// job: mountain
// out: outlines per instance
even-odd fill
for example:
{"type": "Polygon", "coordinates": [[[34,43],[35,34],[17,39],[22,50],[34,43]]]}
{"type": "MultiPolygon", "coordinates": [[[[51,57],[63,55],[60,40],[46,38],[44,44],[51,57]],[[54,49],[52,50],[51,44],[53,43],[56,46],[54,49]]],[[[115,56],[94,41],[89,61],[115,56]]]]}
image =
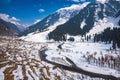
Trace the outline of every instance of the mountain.
{"type": "Polygon", "coordinates": [[[93,3],[86,2],[80,5],[73,5],[69,7],[59,9],[59,10],[52,14],[48,16],[36,24],[33,25],[29,27],[26,31],[21,34],[21,36],[24,35],[28,35],[22,38],[29,40],[31,37],[31,40],[45,41],[47,39],[61,40],[65,40],[69,38],[66,37],[73,36],[78,36],[89,35],[93,35],[97,33],[98,34],[102,32],[106,29],[110,27],[111,29],[115,27],[120,27],[120,8],[120,1],[114,0],[98,0],[95,2],[91,2],[93,3]]]}
{"type": "Polygon", "coordinates": [[[89,3],[90,2],[87,2],[81,5],[73,5],[69,7],[63,8],[62,8],[58,10],[52,14],[48,16],[39,22],[31,26],[24,31],[21,35],[26,35],[33,32],[38,31],[43,32],[41,31],[47,30],[51,30],[52,28],[52,30],[56,28],[56,26],[61,25],[59,24],[63,24],[71,18],[73,17],[80,12],[80,10],[87,6],[89,3]]]}
{"type": "Polygon", "coordinates": [[[20,31],[17,26],[12,23],[4,21],[5,20],[0,19],[0,35],[3,36],[15,36],[19,34],[20,32],[20,31]]]}
{"type": "Polygon", "coordinates": [[[111,1],[107,1],[103,3],[99,2],[91,3],[89,4],[79,12],[80,13],[74,16],[74,17],[70,19],[65,23],[61,25],[57,26],[57,28],[51,32],[49,33],[49,37],[50,39],[59,40],[65,40],[66,35],[71,35],[73,36],[82,35],[80,36],[85,35],[93,35],[97,33],[97,34],[102,32],[103,31],[107,28],[109,27],[112,28],[116,27],[120,27],[118,24],[118,23],[120,19],[119,15],[120,11],[119,12],[120,8],[120,1],[110,0],[111,1]]]}

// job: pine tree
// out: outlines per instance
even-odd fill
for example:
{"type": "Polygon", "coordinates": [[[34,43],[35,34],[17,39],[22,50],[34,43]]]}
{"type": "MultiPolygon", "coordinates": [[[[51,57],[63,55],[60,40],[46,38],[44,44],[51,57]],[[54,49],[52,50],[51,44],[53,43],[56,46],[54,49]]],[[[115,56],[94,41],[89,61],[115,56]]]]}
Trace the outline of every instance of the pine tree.
{"type": "Polygon", "coordinates": [[[120,21],[119,19],[118,25],[120,26],[120,21]]]}
{"type": "Polygon", "coordinates": [[[113,49],[116,49],[116,44],[114,40],[112,45],[113,49]]]}

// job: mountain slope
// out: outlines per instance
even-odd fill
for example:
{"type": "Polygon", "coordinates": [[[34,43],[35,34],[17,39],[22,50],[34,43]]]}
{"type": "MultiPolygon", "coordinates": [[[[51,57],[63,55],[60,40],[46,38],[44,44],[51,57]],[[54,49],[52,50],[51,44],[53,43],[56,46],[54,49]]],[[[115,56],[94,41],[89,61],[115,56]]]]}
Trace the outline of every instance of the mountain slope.
{"type": "Polygon", "coordinates": [[[78,13],[80,14],[78,14],[69,20],[64,24],[57,26],[57,27],[54,31],[50,32],[49,37],[51,39],[58,39],[58,40],[63,38],[67,34],[75,36],[78,35],[93,35],[93,34],[102,32],[105,29],[109,27],[111,28],[115,27],[119,27],[118,23],[119,19],[119,17],[118,16],[116,18],[116,14],[117,16],[118,14],[120,9],[120,3],[119,1],[111,0],[107,2],[103,4],[104,3],[95,2],[97,3],[91,3],[89,4],[78,13]]]}
{"type": "Polygon", "coordinates": [[[69,7],[63,8],[62,8],[58,10],[54,13],[48,16],[39,22],[31,26],[20,35],[26,35],[33,32],[38,31],[40,31],[41,33],[41,31],[53,29],[53,31],[56,27],[57,26],[61,24],[63,24],[71,18],[73,17],[80,12],[81,9],[85,7],[90,3],[88,2],[85,3],[81,5],[73,5],[69,7]]]}
{"type": "Polygon", "coordinates": [[[20,32],[20,31],[17,27],[17,26],[9,22],[3,21],[5,20],[0,19],[0,35],[5,36],[15,36],[19,34],[20,32]]]}
{"type": "MultiPolygon", "coordinates": [[[[115,27],[120,27],[120,16],[119,18],[120,12],[120,1],[111,0],[107,0],[103,2],[100,2],[100,0],[97,1],[92,3],[84,3],[81,5],[73,5],[70,7],[62,8],[57,11],[54,13],[50,15],[36,24],[33,25],[29,27],[26,31],[21,34],[21,36],[24,35],[28,35],[26,36],[21,37],[26,40],[35,41],[46,41],[48,39],[60,40],[64,40],[69,39],[70,36],[76,37],[79,36],[87,35],[91,35],[91,36],[97,33],[98,34],[102,32],[106,29],[110,27],[111,29],[115,27]]],[[[76,39],[78,39],[77,37],[76,39]]]]}

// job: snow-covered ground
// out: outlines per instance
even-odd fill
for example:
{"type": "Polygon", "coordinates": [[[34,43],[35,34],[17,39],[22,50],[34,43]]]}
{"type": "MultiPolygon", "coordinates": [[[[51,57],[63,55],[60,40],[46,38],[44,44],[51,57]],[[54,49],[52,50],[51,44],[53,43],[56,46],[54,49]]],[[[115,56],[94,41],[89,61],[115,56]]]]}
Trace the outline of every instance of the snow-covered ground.
{"type": "MultiPolygon", "coordinates": [[[[27,41],[42,42],[46,42],[48,37],[48,34],[54,30],[56,29],[56,27],[60,25],[65,23],[66,22],[71,18],[74,16],[72,15],[75,15],[79,13],[80,11],[81,10],[89,4],[91,2],[86,2],[83,4],[76,4],[72,5],[69,7],[62,8],[56,11],[55,14],[59,14],[60,15],[58,20],[55,22],[53,22],[55,23],[51,25],[42,32],[36,31],[37,32],[33,32],[29,34],[27,36],[23,36],[19,39],[23,39],[27,41]]],[[[49,25],[48,24],[51,19],[51,17],[49,17],[48,20],[47,20],[45,25],[49,25]]],[[[82,29],[85,24],[85,22],[84,20],[81,26],[82,29]]]]}
{"type": "MultiPolygon", "coordinates": [[[[98,62],[98,59],[102,58],[103,56],[105,59],[106,55],[109,56],[113,56],[114,58],[118,58],[116,57],[120,56],[118,53],[120,53],[120,50],[117,51],[117,53],[113,50],[110,51],[110,49],[112,46],[111,44],[97,43],[93,43],[92,41],[86,42],[87,41],[83,42],[80,41],[82,37],[80,36],[74,36],[75,40],[75,42],[68,42],[70,41],[64,42],[66,43],[62,46],[63,50],[62,48],[61,50],[56,47],[60,44],[60,42],[56,42],[52,41],[53,42],[52,44],[48,44],[48,49],[50,50],[46,51],[46,54],[48,55],[47,58],[48,60],[52,61],[69,66],[72,66],[72,64],[67,61],[65,57],[66,57],[72,60],[76,65],[77,66],[84,70],[86,70],[90,72],[102,74],[115,76],[116,77],[120,77],[120,72],[118,71],[118,67],[114,69],[114,68],[109,67],[109,62],[108,62],[104,62],[104,66],[100,66],[102,62],[93,63],[93,61],[92,59],[89,63],[87,60],[87,57],[91,55],[92,55],[92,57],[96,59],[98,62]],[[102,70],[99,70],[100,69],[102,70]]],[[[49,40],[45,40],[47,39],[43,37],[45,36],[40,34],[46,34],[46,37],[48,33],[46,33],[46,31],[41,33],[35,34],[32,33],[30,34],[26,37],[23,37],[21,38],[27,41],[40,42],[50,42],[49,40]],[[30,36],[32,35],[33,37],[30,36]],[[44,40],[41,40],[42,39],[44,40]]],[[[111,28],[113,28],[112,23],[110,23],[110,19],[111,20],[114,20],[110,18],[109,21],[108,21],[105,19],[100,21],[100,23],[101,21],[100,28],[102,24],[103,25],[106,26],[100,29],[96,29],[99,28],[99,26],[93,27],[87,35],[92,34],[98,33],[102,31],[108,27],[109,24],[110,26],[111,24],[111,28]],[[108,24],[107,26],[107,22],[108,24]],[[105,25],[104,24],[105,22],[105,25]]],[[[116,22],[117,20],[116,18],[116,21],[111,21],[112,22],[116,22]]],[[[68,38],[71,36],[67,35],[68,38]]],[[[111,64],[113,61],[110,62],[111,64]]],[[[98,25],[97,22],[96,24],[98,25]]],[[[116,26],[117,28],[117,25],[116,26]]]]}
{"type": "Polygon", "coordinates": [[[110,17],[106,17],[108,18],[103,18],[103,20],[96,20],[98,21],[94,23],[94,27],[86,34],[89,35],[98,34],[102,32],[106,29],[108,28],[112,29],[116,27],[119,28],[118,24],[119,18],[120,20],[120,17],[116,18],[110,17]]]}
{"type": "Polygon", "coordinates": [[[107,0],[95,0],[98,2],[103,3],[103,4],[107,2],[107,0]]]}
{"type": "Polygon", "coordinates": [[[41,32],[36,31],[36,32],[31,33],[26,36],[23,36],[19,39],[23,39],[27,41],[40,42],[46,42],[48,37],[48,34],[56,28],[56,26],[63,24],[67,21],[67,20],[60,18],[57,22],[46,29],[45,31],[41,32]]]}
{"type": "MultiPolygon", "coordinates": [[[[39,52],[40,48],[48,45],[50,49],[57,49],[57,45],[59,45],[59,43],[58,42],[50,43],[43,43],[23,41],[24,40],[17,39],[6,37],[1,37],[0,35],[0,80],[33,80],[94,80],[99,80],[102,78],[92,78],[89,76],[78,73],[72,72],[65,70],[62,69],[58,67],[47,63],[41,60],[40,56],[38,55],[40,54],[39,52]]],[[[56,51],[54,50],[53,50],[54,52],[56,51]]],[[[53,57],[55,55],[54,53],[53,57]]],[[[50,51],[49,53],[51,53],[50,51]]],[[[68,62],[67,64],[69,64],[68,62]]],[[[59,55],[58,56],[59,58],[59,55]]]]}
{"type": "Polygon", "coordinates": [[[109,51],[110,47],[112,46],[111,44],[97,43],[92,43],[84,42],[82,43],[78,42],[80,43],[76,42],[65,42],[62,47],[64,49],[59,49],[57,48],[56,50],[56,46],[59,44],[55,44],[53,43],[52,45],[48,45],[48,49],[50,49],[45,53],[48,55],[47,58],[48,60],[58,63],[63,64],[68,66],[72,66],[70,64],[65,58],[66,57],[72,60],[78,67],[82,69],[90,72],[102,74],[107,75],[111,75],[116,77],[120,77],[120,71],[118,71],[119,66],[117,69],[116,69],[108,67],[107,65],[103,66],[99,66],[99,63],[94,64],[92,60],[89,64],[89,62],[87,60],[88,55],[92,55],[96,58],[94,59],[98,59],[103,56],[104,58],[106,55],[110,55],[113,56],[117,58],[119,56],[120,56],[119,52],[120,53],[119,49],[115,54],[115,51],[109,51]]]}

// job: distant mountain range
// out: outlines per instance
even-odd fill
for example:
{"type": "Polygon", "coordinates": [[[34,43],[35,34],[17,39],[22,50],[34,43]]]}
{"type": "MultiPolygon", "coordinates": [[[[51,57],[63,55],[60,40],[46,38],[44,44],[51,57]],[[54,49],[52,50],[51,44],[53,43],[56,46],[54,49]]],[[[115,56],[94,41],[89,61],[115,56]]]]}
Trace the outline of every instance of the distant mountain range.
{"type": "Polygon", "coordinates": [[[115,27],[120,27],[120,25],[118,25],[120,22],[120,1],[110,0],[106,0],[106,3],[104,0],[104,3],[99,0],[91,3],[87,2],[80,5],[73,5],[69,7],[59,9],[59,10],[52,14],[48,16],[39,22],[31,26],[22,33],[21,36],[25,35],[27,38],[27,34],[29,38],[31,35],[28,35],[29,33],[31,34],[33,33],[32,37],[36,31],[38,35],[39,33],[40,38],[44,38],[43,37],[47,39],[62,40],[63,37],[65,37],[65,35],[74,36],[81,35],[93,35],[97,33],[97,34],[102,32],[106,29],[110,27],[111,29],[115,27]]]}
{"type": "Polygon", "coordinates": [[[26,35],[33,32],[38,31],[43,32],[41,31],[52,29],[52,30],[56,28],[57,26],[62,24],[66,22],[71,18],[78,14],[80,11],[82,9],[88,5],[86,4],[90,4],[88,3],[88,2],[81,5],[73,5],[69,7],[63,8],[62,8],[58,10],[52,14],[51,14],[39,22],[31,26],[24,31],[21,35],[26,35]]]}
{"type": "Polygon", "coordinates": [[[118,23],[120,19],[119,14],[120,16],[120,3],[119,1],[115,1],[111,0],[110,1],[104,4],[96,2],[97,3],[91,3],[89,4],[84,8],[76,15],[72,18],[70,19],[65,23],[61,25],[57,26],[57,28],[51,32],[49,34],[50,39],[56,39],[58,40],[65,36],[65,34],[76,36],[77,35],[92,35],[97,33],[97,34],[101,32],[105,29],[109,27],[111,28],[116,27],[120,27],[118,24],[118,23]]]}
{"type": "MultiPolygon", "coordinates": [[[[32,38],[34,39],[36,35],[38,37],[39,35],[39,39],[50,39],[59,40],[63,40],[64,37],[72,36],[76,36],[91,35],[98,34],[102,33],[105,29],[109,28],[111,29],[115,27],[119,28],[120,26],[120,1],[114,0],[106,0],[102,1],[98,0],[95,2],[86,2],[82,4],[79,4],[73,5],[69,7],[62,8],[53,13],[46,17],[44,19],[37,23],[32,25],[29,27],[23,32],[18,35],[21,36],[25,36],[26,40],[28,38],[32,38]]],[[[19,33],[19,30],[14,28],[15,29],[11,28],[17,33],[19,33]]]]}
{"type": "Polygon", "coordinates": [[[5,20],[0,19],[0,36],[17,36],[20,32],[19,28],[14,24],[9,22],[3,21],[5,20]]]}

